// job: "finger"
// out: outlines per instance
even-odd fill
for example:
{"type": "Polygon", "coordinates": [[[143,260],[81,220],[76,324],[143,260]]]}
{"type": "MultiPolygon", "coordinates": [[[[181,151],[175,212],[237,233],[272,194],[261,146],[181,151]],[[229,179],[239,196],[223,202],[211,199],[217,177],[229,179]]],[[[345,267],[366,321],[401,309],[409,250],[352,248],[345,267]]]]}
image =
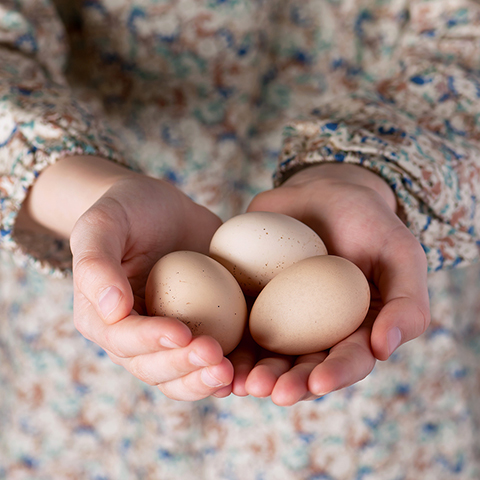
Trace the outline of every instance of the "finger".
{"type": "Polygon", "coordinates": [[[321,398],[320,396],[314,395],[310,393],[307,393],[305,396],[300,399],[300,401],[310,401],[315,400],[321,398]]]}
{"type": "Polygon", "coordinates": [[[376,358],[380,360],[386,360],[398,346],[419,336],[426,330],[430,321],[430,312],[427,279],[427,263],[425,254],[419,243],[407,229],[403,226],[390,236],[390,240],[383,250],[380,260],[376,269],[376,280],[384,305],[374,324],[371,339],[372,349],[376,358]]]}
{"type": "Polygon", "coordinates": [[[271,356],[264,358],[258,362],[251,371],[248,376],[245,383],[245,389],[248,394],[256,397],[263,398],[271,395],[277,379],[283,374],[290,369],[292,360],[291,357],[281,356],[277,356],[271,353],[271,356]]]}
{"type": "Polygon", "coordinates": [[[118,357],[125,358],[148,354],[167,349],[187,346],[192,340],[191,330],[183,323],[175,319],[163,317],[145,317],[134,313],[127,316],[116,324],[108,325],[103,322],[90,302],[75,287],[74,302],[74,322],[77,329],[83,336],[92,341],[108,352],[118,357]]]}
{"type": "Polygon", "coordinates": [[[144,298],[140,297],[140,296],[135,294],[134,297],[134,304],[133,309],[141,315],[147,316],[147,312],[144,298]]]}
{"type": "Polygon", "coordinates": [[[252,358],[251,362],[247,356],[239,360],[235,357],[231,357],[230,360],[233,364],[235,373],[232,385],[232,393],[238,396],[249,396],[246,388],[246,383],[247,379],[255,364],[255,362],[252,358]]]}
{"type": "MultiPolygon", "coordinates": [[[[149,354],[127,358],[117,357],[112,354],[110,356],[115,363],[121,365],[136,377],[148,384],[153,386],[172,381],[198,370],[203,370],[203,367],[209,367],[219,365],[223,360],[223,352],[219,344],[212,337],[204,336],[194,338],[186,348],[169,349],[149,354]]],[[[220,386],[224,386],[223,379],[220,386]]]]}
{"type": "Polygon", "coordinates": [[[315,367],[324,361],[327,356],[327,352],[320,352],[312,354],[300,356],[293,367],[288,371],[279,377],[275,385],[271,394],[272,401],[279,406],[290,406],[311,395],[308,389],[308,378],[315,367]]]}
{"type": "Polygon", "coordinates": [[[158,385],[158,388],[169,398],[174,400],[195,401],[205,398],[221,391],[232,382],[234,373],[232,365],[228,359],[224,358],[218,365],[200,369],[180,378],[158,385]]]}
{"type": "Polygon", "coordinates": [[[369,339],[371,330],[368,324],[358,329],[357,331],[335,346],[331,348],[327,358],[320,364],[315,367],[311,373],[308,380],[308,389],[314,396],[322,396],[333,391],[349,386],[363,379],[373,370],[375,363],[375,359],[370,349],[369,339]]]}
{"type": "Polygon", "coordinates": [[[124,213],[119,205],[113,200],[102,198],[79,219],[72,233],[70,242],[73,255],[73,266],[74,282],[78,289],[94,306],[101,319],[110,325],[127,316],[133,308],[134,300],[132,290],[127,277],[122,267],[123,252],[128,230],[124,213]]]}
{"type": "Polygon", "coordinates": [[[230,384],[220,388],[220,389],[213,393],[211,395],[217,398],[224,398],[228,396],[232,393],[232,385],[230,382],[230,384]]]}
{"type": "Polygon", "coordinates": [[[238,396],[247,396],[248,392],[246,391],[245,384],[249,374],[255,365],[257,360],[256,355],[256,344],[248,333],[248,330],[247,333],[237,347],[228,357],[234,368],[234,378],[232,384],[232,393],[238,396]]]}

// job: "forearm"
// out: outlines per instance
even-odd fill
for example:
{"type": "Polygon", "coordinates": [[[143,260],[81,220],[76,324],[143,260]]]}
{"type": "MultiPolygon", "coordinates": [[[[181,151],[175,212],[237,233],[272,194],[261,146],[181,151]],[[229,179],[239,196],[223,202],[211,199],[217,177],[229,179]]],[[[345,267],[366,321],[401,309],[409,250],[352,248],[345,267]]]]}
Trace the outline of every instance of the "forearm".
{"type": "Polygon", "coordinates": [[[54,233],[64,238],[68,238],[78,218],[92,205],[118,180],[137,174],[122,166],[106,159],[93,156],[69,156],[60,160],[43,171],[30,189],[27,197],[20,211],[16,225],[18,229],[37,230],[46,230],[54,233]]]}

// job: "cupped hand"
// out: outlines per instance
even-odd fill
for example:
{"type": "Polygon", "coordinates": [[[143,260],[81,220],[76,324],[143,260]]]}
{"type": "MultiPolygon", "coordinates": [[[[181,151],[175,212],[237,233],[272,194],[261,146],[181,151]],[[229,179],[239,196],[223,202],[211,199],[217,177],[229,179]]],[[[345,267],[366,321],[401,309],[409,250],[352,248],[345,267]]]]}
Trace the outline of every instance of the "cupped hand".
{"type": "Polygon", "coordinates": [[[264,192],[254,198],[248,211],[269,211],[283,213],[296,218],[313,228],[325,242],[329,254],[342,256],[359,266],[370,282],[372,295],[371,307],[363,324],[357,331],[327,351],[295,357],[272,354],[261,349],[248,337],[229,357],[234,366],[235,376],[232,388],[236,395],[270,396],[277,405],[291,405],[301,400],[311,399],[353,384],[366,377],[374,367],[376,360],[386,360],[398,346],[421,335],[426,329],[430,320],[426,258],[422,246],[396,214],[396,201],[390,187],[377,175],[359,166],[342,164],[323,164],[310,167],[294,175],[278,188],[264,192]]]}
{"type": "Polygon", "coordinates": [[[124,367],[141,380],[151,385],[156,385],[168,397],[179,400],[197,400],[213,394],[231,383],[233,376],[233,366],[223,355],[220,345],[212,337],[202,336],[193,338],[189,329],[180,321],[169,318],[146,316],[144,302],[144,288],[149,271],[160,257],[174,250],[189,250],[207,253],[211,237],[221,223],[220,219],[207,209],[195,203],[173,186],[164,181],[133,173],[118,180],[77,221],[70,237],[73,260],[74,286],[74,319],[76,327],[83,335],[103,348],[114,362],[124,367]]]}

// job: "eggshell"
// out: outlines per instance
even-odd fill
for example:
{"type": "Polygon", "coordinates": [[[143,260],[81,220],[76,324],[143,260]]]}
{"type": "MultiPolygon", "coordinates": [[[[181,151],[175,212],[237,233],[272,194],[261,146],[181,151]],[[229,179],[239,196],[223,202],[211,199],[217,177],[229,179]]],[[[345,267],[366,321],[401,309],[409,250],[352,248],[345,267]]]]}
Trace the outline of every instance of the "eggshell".
{"type": "Polygon", "coordinates": [[[341,257],[326,255],[308,258],[293,265],[272,279],[262,291],[254,302],[250,315],[249,326],[253,339],[261,346],[271,351],[283,354],[298,355],[322,351],[331,347],[352,333],[361,325],[368,311],[370,302],[370,291],[368,282],[362,271],[353,263],[341,257]]]}
{"type": "Polygon", "coordinates": [[[147,278],[145,297],[148,315],[172,317],[181,320],[190,328],[194,336],[203,335],[211,335],[219,342],[225,355],[231,352],[241,340],[248,316],[245,298],[240,287],[228,270],[215,260],[199,253],[187,251],[177,251],[162,257],[155,265],[147,278]]]}
{"type": "Polygon", "coordinates": [[[216,231],[211,241],[209,255],[221,263],[231,272],[247,295],[256,296],[268,282],[282,271],[297,262],[308,257],[327,254],[327,250],[321,238],[309,227],[295,218],[283,214],[268,212],[249,212],[229,219],[216,231]]]}

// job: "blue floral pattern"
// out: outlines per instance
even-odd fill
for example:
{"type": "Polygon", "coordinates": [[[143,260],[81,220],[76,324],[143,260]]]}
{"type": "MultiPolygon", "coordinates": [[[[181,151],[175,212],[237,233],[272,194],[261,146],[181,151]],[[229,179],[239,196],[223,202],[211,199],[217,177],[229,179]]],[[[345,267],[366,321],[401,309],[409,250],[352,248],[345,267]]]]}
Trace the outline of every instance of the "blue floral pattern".
{"type": "Polygon", "coordinates": [[[112,479],[373,480],[478,480],[480,476],[480,386],[479,264],[480,180],[478,116],[480,8],[475,1],[421,0],[302,0],[90,0],[82,2],[39,0],[4,0],[0,9],[0,377],[0,480],[112,479]],[[225,219],[242,211],[256,193],[276,184],[307,164],[329,161],[358,163],[384,177],[395,190],[404,220],[423,245],[429,259],[432,324],[423,336],[401,347],[388,362],[378,363],[373,373],[360,383],[317,400],[282,409],[267,399],[230,397],[189,403],[171,401],[112,363],[103,351],[77,333],[73,325],[69,245],[55,238],[27,235],[15,228],[15,221],[28,190],[42,170],[63,156],[80,153],[102,156],[172,182],[225,219]]]}

